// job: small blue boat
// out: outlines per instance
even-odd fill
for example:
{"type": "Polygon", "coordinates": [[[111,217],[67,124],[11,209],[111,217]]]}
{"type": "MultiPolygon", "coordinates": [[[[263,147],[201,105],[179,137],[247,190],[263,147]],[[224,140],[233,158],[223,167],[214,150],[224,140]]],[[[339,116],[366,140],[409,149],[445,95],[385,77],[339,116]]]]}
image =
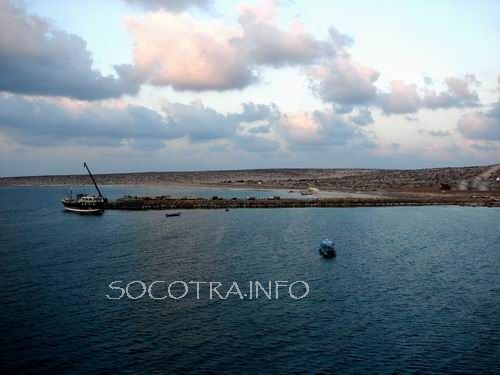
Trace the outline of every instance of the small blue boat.
{"type": "Polygon", "coordinates": [[[331,258],[336,257],[335,243],[328,239],[324,239],[326,240],[321,241],[319,250],[320,254],[324,256],[326,258],[331,258]]]}

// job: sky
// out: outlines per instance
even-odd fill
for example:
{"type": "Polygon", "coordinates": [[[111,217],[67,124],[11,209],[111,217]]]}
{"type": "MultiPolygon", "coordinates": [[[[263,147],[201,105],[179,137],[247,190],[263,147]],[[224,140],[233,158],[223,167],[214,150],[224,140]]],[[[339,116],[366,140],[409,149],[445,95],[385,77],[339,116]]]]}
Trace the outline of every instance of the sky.
{"type": "Polygon", "coordinates": [[[82,173],[82,161],[87,161],[95,173],[264,168],[419,168],[492,164],[500,162],[500,1],[443,0],[432,2],[413,1],[281,0],[242,1],[224,0],[0,0],[0,176],[82,173]]]}

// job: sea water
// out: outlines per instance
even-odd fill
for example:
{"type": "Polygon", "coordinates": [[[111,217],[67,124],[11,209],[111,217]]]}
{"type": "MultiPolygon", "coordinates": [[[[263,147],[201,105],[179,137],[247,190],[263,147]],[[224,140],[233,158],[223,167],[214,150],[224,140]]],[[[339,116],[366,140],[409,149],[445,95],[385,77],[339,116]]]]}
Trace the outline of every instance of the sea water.
{"type": "MultiPolygon", "coordinates": [[[[147,373],[239,373],[305,373],[494,372],[500,371],[500,209],[461,207],[327,208],[199,210],[185,210],[180,217],[166,218],[163,211],[106,211],[102,216],[85,216],[64,212],[60,203],[64,188],[0,188],[0,269],[3,281],[0,290],[0,367],[14,372],[147,373]],[[174,282],[220,282],[225,292],[235,281],[247,296],[231,295],[226,299],[209,297],[208,289],[177,299],[168,297],[167,286],[174,282]],[[300,280],[310,287],[303,299],[292,299],[284,286],[279,297],[248,298],[248,282],[259,282],[264,286],[277,281],[290,283],[300,280]],[[336,241],[337,258],[329,260],[320,257],[318,245],[326,237],[336,241]],[[133,300],[155,281],[163,281],[155,286],[155,293],[169,298],[153,299],[148,294],[133,300]],[[109,299],[121,295],[109,285],[116,280],[122,288],[136,280],[121,299],[109,299]]],[[[261,192],[103,187],[106,196],[117,197],[124,195],[269,196],[275,193],[261,192]]],[[[180,296],[178,287],[173,296],[180,296]]]]}

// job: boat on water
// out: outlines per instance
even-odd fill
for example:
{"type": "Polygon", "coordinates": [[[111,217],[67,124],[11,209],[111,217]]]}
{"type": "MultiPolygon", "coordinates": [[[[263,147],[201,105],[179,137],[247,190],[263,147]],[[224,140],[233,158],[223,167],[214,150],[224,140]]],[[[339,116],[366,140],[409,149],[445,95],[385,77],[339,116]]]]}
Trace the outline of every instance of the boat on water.
{"type": "Polygon", "coordinates": [[[83,194],[79,194],[74,198],[70,197],[66,197],[61,200],[65,210],[82,214],[103,214],[104,210],[105,199],[103,197],[95,196],[91,196],[83,194]]]}
{"type": "Polygon", "coordinates": [[[181,215],[181,212],[176,212],[178,213],[166,213],[165,216],[168,217],[176,217],[181,215]]]}
{"type": "Polygon", "coordinates": [[[326,240],[321,241],[319,250],[320,254],[324,256],[326,258],[331,258],[336,257],[336,253],[335,244],[334,242],[328,239],[324,239],[326,240]]]}
{"type": "Polygon", "coordinates": [[[84,163],[84,167],[87,169],[88,173],[91,178],[98,193],[98,196],[91,195],[85,194],[78,194],[74,199],[72,194],[62,199],[62,203],[66,211],[73,212],[81,214],[103,214],[107,200],[106,198],[102,196],[101,192],[97,184],[86,163],[84,163]]]}

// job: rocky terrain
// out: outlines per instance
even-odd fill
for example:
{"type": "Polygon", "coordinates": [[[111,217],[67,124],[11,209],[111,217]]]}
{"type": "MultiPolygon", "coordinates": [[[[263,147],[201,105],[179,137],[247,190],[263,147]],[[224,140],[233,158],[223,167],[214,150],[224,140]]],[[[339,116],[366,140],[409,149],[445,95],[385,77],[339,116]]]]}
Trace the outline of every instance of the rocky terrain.
{"type": "MultiPolygon", "coordinates": [[[[134,173],[100,174],[95,175],[97,182],[102,185],[155,186],[181,185],[186,186],[209,186],[243,188],[268,188],[300,190],[310,187],[316,187],[323,191],[328,190],[334,190],[364,192],[410,192],[419,193],[440,191],[442,184],[447,184],[452,190],[456,190],[460,182],[479,176],[487,182],[493,191],[500,191],[500,186],[495,180],[500,174],[498,166],[480,166],[407,170],[355,169],[267,169],[189,172],[148,172],[134,173]]],[[[0,186],[73,186],[88,185],[92,183],[87,174],[77,175],[37,176],[0,178],[0,186]]]]}

